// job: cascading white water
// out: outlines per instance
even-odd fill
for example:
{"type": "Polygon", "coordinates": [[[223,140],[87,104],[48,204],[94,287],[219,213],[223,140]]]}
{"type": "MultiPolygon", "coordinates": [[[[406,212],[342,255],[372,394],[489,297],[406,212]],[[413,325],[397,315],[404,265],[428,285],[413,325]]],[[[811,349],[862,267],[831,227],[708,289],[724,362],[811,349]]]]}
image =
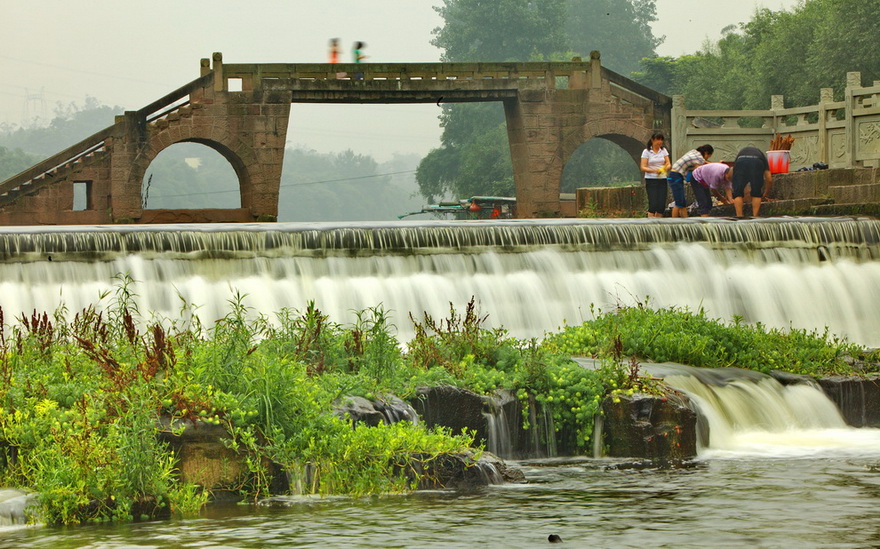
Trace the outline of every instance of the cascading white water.
{"type": "Polygon", "coordinates": [[[0,304],[8,318],[35,310],[53,312],[62,304],[72,313],[97,302],[100,295],[114,292],[114,275],[129,274],[141,315],[176,318],[184,301],[195,305],[205,325],[227,314],[237,293],[244,296],[244,304],[269,318],[282,308],[304,309],[310,300],[337,322],[352,322],[353,312],[380,305],[390,313],[404,343],[413,335],[408,315],[446,317],[452,304],[459,312],[473,295],[490,326],[502,326],[518,337],[537,337],[566,323],[578,323],[591,317],[591,304],[601,309],[647,301],[652,306],[701,307],[712,317],[728,321],[737,316],[772,327],[824,329],[867,346],[880,346],[880,222],[868,219],[789,219],[742,221],[694,219],[690,220],[562,220],[506,222],[431,222],[363,225],[275,224],[191,226],[138,226],[37,229],[7,228],[0,231],[0,304]]]}
{"type": "Polygon", "coordinates": [[[708,440],[700,441],[699,456],[708,458],[749,456],[778,457],[796,457],[828,454],[839,455],[880,455],[880,429],[858,429],[847,426],[838,409],[816,385],[805,383],[784,386],[772,377],[760,373],[732,368],[704,369],[680,365],[664,364],[645,367],[651,374],[661,376],[667,384],[684,392],[697,407],[697,412],[708,425],[708,440]]]}
{"type": "Polygon", "coordinates": [[[483,416],[486,420],[488,438],[486,441],[486,449],[503,459],[512,459],[514,456],[514,451],[508,426],[508,422],[503,408],[499,406],[495,406],[492,410],[483,412],[483,416]]]}

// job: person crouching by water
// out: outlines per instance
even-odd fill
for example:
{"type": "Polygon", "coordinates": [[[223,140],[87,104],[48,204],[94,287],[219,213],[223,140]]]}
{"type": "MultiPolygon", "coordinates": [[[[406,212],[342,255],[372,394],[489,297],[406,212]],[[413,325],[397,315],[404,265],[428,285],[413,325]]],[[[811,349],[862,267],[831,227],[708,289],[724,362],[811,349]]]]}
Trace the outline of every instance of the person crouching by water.
{"type": "Polygon", "coordinates": [[[733,203],[731,184],[732,168],[721,162],[707,163],[697,167],[692,171],[688,178],[691,183],[701,216],[708,217],[712,207],[712,195],[716,196],[722,203],[727,204],[733,203]]]}
{"type": "Polygon", "coordinates": [[[737,217],[743,217],[743,203],[745,187],[750,186],[752,205],[752,216],[758,216],[763,197],[768,195],[772,182],[772,177],[766,155],[759,149],[751,145],[740,150],[734,162],[732,180],[732,188],[733,200],[737,217]]]}
{"type": "Polygon", "coordinates": [[[655,132],[647,143],[641,157],[640,169],[645,175],[645,182],[648,201],[648,217],[663,217],[666,208],[667,188],[666,173],[670,167],[669,154],[664,146],[665,138],[663,132],[655,132]]]}
{"type": "Polygon", "coordinates": [[[687,217],[688,213],[684,183],[685,180],[695,168],[704,164],[714,152],[714,148],[710,144],[706,144],[689,151],[672,164],[667,180],[670,189],[672,193],[674,204],[672,210],[672,217],[687,217]]]}

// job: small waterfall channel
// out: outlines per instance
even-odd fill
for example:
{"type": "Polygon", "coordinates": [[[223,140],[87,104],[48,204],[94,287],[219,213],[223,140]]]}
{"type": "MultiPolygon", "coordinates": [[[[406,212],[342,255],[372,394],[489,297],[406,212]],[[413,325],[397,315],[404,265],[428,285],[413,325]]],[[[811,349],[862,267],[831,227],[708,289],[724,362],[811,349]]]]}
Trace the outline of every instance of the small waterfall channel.
{"type": "Polygon", "coordinates": [[[353,322],[354,312],[381,305],[390,315],[404,343],[413,336],[408,314],[446,318],[451,304],[460,311],[473,295],[491,326],[502,326],[516,337],[541,337],[545,332],[590,319],[592,305],[602,309],[648,301],[651,306],[703,308],[710,316],[730,321],[734,316],[778,328],[824,329],[867,346],[880,346],[880,222],[865,218],[782,218],[764,219],[451,221],[359,224],[273,224],[0,228],[0,303],[8,319],[34,310],[52,312],[63,306],[72,314],[113,294],[118,274],[129,275],[141,315],[178,318],[182,303],[192,303],[205,326],[226,315],[237,295],[256,313],[271,317],[282,308],[304,310],[310,301],[336,322],[353,322]]]}
{"type": "Polygon", "coordinates": [[[880,455],[880,429],[866,428],[857,429],[847,425],[838,409],[817,384],[805,379],[800,383],[783,385],[773,377],[757,372],[733,368],[697,368],[675,364],[650,364],[643,367],[652,375],[663,378],[667,384],[684,392],[695,406],[698,417],[697,425],[700,456],[712,458],[739,457],[782,457],[791,458],[827,455],[880,455]]]}

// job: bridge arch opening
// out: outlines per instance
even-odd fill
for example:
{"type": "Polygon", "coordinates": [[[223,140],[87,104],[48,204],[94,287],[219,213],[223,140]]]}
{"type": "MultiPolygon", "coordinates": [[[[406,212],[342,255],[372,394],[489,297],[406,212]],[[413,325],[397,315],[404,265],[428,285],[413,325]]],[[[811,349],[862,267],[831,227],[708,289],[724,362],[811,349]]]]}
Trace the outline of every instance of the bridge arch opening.
{"type": "Polygon", "coordinates": [[[278,221],[394,221],[399,216],[422,208],[424,201],[418,194],[415,172],[422,157],[439,144],[440,132],[439,109],[435,104],[387,103],[292,103],[278,199],[278,221]]]}
{"type": "Polygon", "coordinates": [[[567,159],[563,169],[561,188],[561,193],[574,193],[578,187],[603,187],[633,185],[639,184],[641,179],[639,167],[640,156],[645,144],[630,137],[616,134],[610,134],[594,137],[582,143],[567,159]]]}
{"type": "Polygon", "coordinates": [[[192,141],[175,143],[162,150],[151,162],[145,172],[141,189],[142,205],[143,209],[237,209],[242,207],[241,188],[240,178],[233,162],[216,147],[205,143],[192,141]]]}

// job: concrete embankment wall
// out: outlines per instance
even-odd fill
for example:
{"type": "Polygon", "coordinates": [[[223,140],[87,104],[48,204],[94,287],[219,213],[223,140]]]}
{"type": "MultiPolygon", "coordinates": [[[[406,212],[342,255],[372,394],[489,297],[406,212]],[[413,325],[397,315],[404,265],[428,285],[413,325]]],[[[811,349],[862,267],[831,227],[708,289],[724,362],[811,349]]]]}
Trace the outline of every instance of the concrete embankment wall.
{"type": "MultiPolygon", "coordinates": [[[[854,168],[805,171],[774,175],[769,200],[763,204],[760,212],[761,216],[788,215],[827,216],[838,215],[880,215],[880,168],[854,168]]],[[[647,205],[644,185],[624,187],[587,187],[576,189],[576,207],[581,217],[644,217],[647,205]]],[[[732,206],[721,206],[714,207],[711,216],[730,216],[734,214],[732,206]]],[[[689,204],[693,201],[692,194],[687,186],[689,204]]],[[[744,213],[749,216],[751,208],[747,205],[744,213]]]]}

